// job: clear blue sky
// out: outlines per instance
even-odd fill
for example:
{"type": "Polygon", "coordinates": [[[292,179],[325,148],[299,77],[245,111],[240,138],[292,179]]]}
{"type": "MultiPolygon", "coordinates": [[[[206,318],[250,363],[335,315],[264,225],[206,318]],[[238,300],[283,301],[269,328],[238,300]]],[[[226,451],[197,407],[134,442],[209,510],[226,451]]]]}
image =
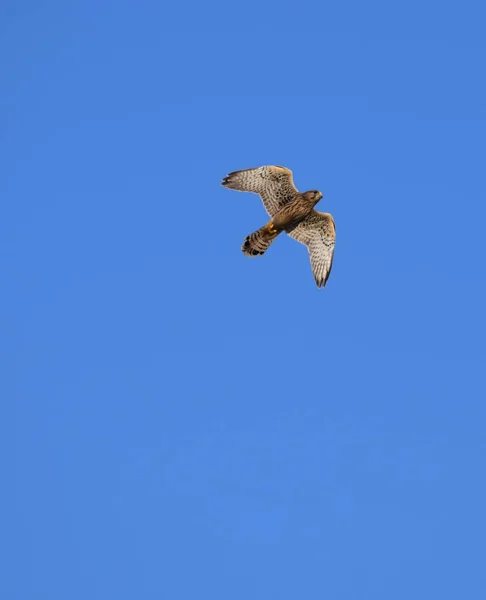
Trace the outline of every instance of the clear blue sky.
{"type": "Polygon", "coordinates": [[[486,538],[485,156],[486,152],[485,13],[479,3],[301,2],[295,4],[126,2],[101,0],[9,2],[0,7],[1,200],[3,461],[4,465],[1,597],[7,600],[196,600],[323,600],[484,599],[486,538]],[[226,172],[264,164],[283,164],[292,169],[298,188],[323,190],[320,208],[335,215],[337,240],[333,272],[324,291],[315,288],[305,248],[288,238],[279,238],[263,259],[247,259],[239,250],[244,237],[267,220],[258,197],[229,191],[219,185],[226,172]]]}

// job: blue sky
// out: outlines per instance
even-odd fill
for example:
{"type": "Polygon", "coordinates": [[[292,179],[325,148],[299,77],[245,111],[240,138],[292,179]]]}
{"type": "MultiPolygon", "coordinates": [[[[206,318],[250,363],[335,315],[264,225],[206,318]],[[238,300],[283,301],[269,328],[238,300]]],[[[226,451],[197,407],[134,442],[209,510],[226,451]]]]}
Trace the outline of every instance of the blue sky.
{"type": "Polygon", "coordinates": [[[484,9],[477,3],[298,3],[294,4],[117,2],[87,0],[83,2],[3,2],[0,9],[2,214],[2,350],[4,501],[2,598],[19,600],[152,599],[363,599],[384,600],[485,598],[485,333],[486,279],[484,261],[486,103],[484,9]],[[338,230],[333,272],[324,291],[315,288],[305,248],[288,238],[280,237],[262,259],[247,259],[239,250],[244,237],[267,220],[258,197],[225,190],[219,183],[228,172],[264,164],[283,164],[292,169],[299,189],[321,189],[325,195],[318,208],[333,213],[338,230]]]}

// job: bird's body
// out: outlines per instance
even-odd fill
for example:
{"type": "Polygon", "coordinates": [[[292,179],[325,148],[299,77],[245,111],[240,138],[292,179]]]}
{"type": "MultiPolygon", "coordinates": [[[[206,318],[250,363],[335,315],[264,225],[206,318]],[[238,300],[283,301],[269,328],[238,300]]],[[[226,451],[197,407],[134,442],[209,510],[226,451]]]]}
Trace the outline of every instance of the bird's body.
{"type": "Polygon", "coordinates": [[[272,219],[275,227],[282,231],[297,225],[301,220],[308,216],[316,204],[322,196],[318,195],[313,192],[307,192],[303,194],[297,193],[293,199],[292,199],[275,213],[272,219]]]}
{"type": "Polygon", "coordinates": [[[265,166],[257,168],[233,172],[223,179],[222,185],[231,189],[258,193],[262,199],[264,206],[271,218],[264,226],[248,236],[242,246],[242,251],[248,256],[263,255],[277,236],[284,231],[293,238],[307,246],[316,283],[320,287],[325,286],[331,270],[335,243],[335,223],[330,214],[317,211],[313,208],[323,196],[321,192],[316,190],[300,193],[293,184],[292,172],[284,167],[274,166],[265,166]]]}

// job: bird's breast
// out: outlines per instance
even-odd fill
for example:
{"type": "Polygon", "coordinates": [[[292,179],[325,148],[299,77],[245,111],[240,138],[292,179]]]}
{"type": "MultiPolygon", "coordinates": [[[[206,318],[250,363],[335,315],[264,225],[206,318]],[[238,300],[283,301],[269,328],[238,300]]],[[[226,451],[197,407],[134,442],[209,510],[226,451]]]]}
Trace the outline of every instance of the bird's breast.
{"type": "Polygon", "coordinates": [[[288,204],[275,214],[273,220],[275,227],[281,230],[290,228],[296,225],[310,213],[313,208],[313,204],[307,201],[303,198],[297,198],[297,199],[288,204]]]}

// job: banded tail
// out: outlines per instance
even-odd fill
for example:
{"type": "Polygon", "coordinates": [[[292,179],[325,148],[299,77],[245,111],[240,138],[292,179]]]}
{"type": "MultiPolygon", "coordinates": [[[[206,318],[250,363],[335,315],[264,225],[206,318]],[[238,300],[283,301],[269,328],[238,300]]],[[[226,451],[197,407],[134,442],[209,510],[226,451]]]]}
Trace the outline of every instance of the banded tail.
{"type": "Polygon", "coordinates": [[[280,232],[275,227],[271,220],[269,223],[247,236],[241,248],[244,254],[251,257],[256,256],[263,255],[280,232]]]}

